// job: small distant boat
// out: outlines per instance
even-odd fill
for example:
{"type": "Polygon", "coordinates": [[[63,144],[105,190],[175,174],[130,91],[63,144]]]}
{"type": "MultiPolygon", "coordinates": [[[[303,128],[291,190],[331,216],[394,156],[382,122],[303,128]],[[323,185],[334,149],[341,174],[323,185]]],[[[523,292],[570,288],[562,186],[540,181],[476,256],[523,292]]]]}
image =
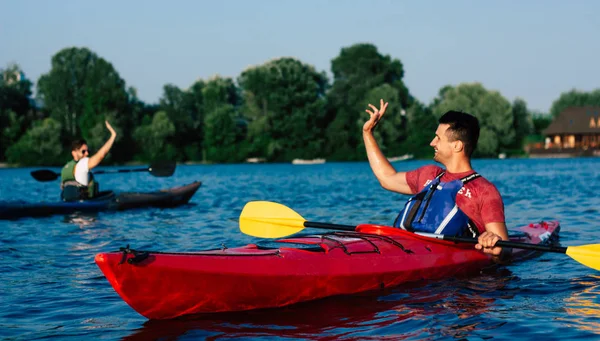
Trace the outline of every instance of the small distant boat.
{"type": "Polygon", "coordinates": [[[264,163],[266,161],[265,158],[252,157],[254,158],[250,158],[246,159],[246,162],[249,163],[264,163]]]}
{"type": "Polygon", "coordinates": [[[324,164],[326,161],[326,159],[318,158],[316,159],[309,160],[299,159],[294,159],[292,160],[292,164],[297,165],[303,165],[320,164],[324,164]]]}
{"type": "Polygon", "coordinates": [[[506,159],[507,156],[506,153],[500,153],[499,155],[498,153],[498,158],[501,159],[506,159]]]}
{"type": "Polygon", "coordinates": [[[393,157],[388,158],[388,161],[391,162],[404,161],[412,159],[414,157],[413,154],[405,154],[405,155],[393,157]]]}

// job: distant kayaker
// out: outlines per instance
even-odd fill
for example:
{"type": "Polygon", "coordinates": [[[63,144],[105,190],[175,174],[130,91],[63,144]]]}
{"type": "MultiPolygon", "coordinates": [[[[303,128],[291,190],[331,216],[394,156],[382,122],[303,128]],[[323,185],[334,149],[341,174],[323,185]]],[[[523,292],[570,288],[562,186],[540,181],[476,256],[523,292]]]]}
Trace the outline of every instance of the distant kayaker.
{"type": "Polygon", "coordinates": [[[430,144],[434,149],[434,160],[442,164],[445,169],[435,165],[427,165],[408,172],[397,172],[383,154],[372,132],[385,113],[388,103],[381,100],[379,109],[371,103],[366,111],[370,114],[370,119],[363,125],[363,137],[370,166],[384,189],[403,194],[414,195],[406,204],[394,222],[394,226],[411,231],[425,232],[449,235],[470,236],[478,238],[477,249],[492,255],[496,262],[505,261],[512,250],[494,246],[498,240],[508,240],[508,232],[505,224],[504,205],[500,194],[495,186],[472,169],[471,164],[471,156],[477,145],[480,129],[477,118],[464,112],[450,111],[440,117],[435,135],[430,144]]]}
{"type": "Polygon", "coordinates": [[[90,170],[98,166],[110,150],[115,140],[117,135],[115,131],[108,121],[104,122],[111,135],[106,142],[93,156],[89,157],[89,149],[87,143],[84,139],[73,141],[71,151],[73,159],[66,164],[62,169],[61,174],[61,187],[63,200],[68,201],[86,199],[94,197],[98,192],[98,184],[94,179],[93,175],[90,170]]]}

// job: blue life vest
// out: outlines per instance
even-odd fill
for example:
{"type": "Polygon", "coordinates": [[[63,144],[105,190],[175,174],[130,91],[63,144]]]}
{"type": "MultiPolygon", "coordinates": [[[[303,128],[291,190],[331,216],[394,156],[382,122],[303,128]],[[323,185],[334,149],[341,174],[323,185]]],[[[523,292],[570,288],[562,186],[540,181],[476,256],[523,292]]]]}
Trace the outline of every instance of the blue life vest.
{"type": "Polygon", "coordinates": [[[481,176],[480,174],[474,173],[463,178],[448,182],[441,182],[441,178],[446,172],[442,172],[427,186],[409,200],[394,222],[394,226],[413,232],[423,232],[456,236],[465,236],[476,237],[479,233],[478,229],[465,213],[459,209],[456,203],[456,196],[459,190],[467,183],[481,176]]]}

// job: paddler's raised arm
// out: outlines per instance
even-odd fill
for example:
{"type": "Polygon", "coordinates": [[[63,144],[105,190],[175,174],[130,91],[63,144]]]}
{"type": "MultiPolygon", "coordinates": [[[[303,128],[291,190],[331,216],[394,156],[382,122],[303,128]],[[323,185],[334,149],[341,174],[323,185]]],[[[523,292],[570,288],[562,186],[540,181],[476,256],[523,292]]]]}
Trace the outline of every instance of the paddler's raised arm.
{"type": "Polygon", "coordinates": [[[88,168],[91,169],[99,165],[102,160],[103,160],[110,150],[115,140],[117,135],[115,131],[108,121],[105,121],[105,124],[111,135],[109,139],[106,142],[94,155],[90,157],[88,164],[88,168]]]}
{"type": "Polygon", "coordinates": [[[397,172],[382,152],[372,132],[384,114],[389,103],[385,102],[381,98],[380,103],[380,109],[369,103],[370,108],[365,111],[370,114],[370,118],[363,126],[363,138],[370,166],[373,172],[383,188],[403,194],[413,194],[406,180],[406,172],[397,172]]]}

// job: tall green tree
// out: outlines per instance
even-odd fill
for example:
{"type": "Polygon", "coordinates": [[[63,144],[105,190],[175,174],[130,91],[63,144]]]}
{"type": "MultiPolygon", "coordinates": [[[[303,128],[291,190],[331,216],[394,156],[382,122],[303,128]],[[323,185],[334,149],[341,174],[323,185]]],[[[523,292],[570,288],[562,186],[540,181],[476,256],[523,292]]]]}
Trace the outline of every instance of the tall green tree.
{"type": "Polygon", "coordinates": [[[429,145],[435,135],[435,131],[437,128],[437,119],[433,114],[430,108],[419,101],[415,100],[407,111],[407,125],[408,135],[404,145],[404,153],[412,154],[417,158],[429,158],[433,157],[433,148],[429,145]]]}
{"type": "MultiPolygon", "coordinates": [[[[119,147],[119,151],[126,152],[129,157],[126,161],[133,159],[132,156],[137,154],[144,149],[144,145],[138,145],[134,139],[133,132],[139,127],[144,124],[149,124],[159,108],[157,104],[146,104],[137,96],[137,90],[133,87],[129,87],[127,91],[129,100],[128,104],[130,112],[127,120],[124,121],[122,125],[117,126],[113,125],[118,135],[116,136],[121,137],[119,147]]],[[[105,139],[106,129],[102,121],[91,130],[94,137],[102,137],[104,143],[105,139]]],[[[112,122],[114,119],[108,114],[108,119],[112,122]]],[[[108,157],[110,157],[112,153],[110,153],[108,157]]]]}
{"type": "Polygon", "coordinates": [[[26,98],[30,98],[32,94],[31,87],[32,89],[32,82],[26,78],[24,72],[18,64],[14,63],[10,63],[4,69],[0,69],[0,73],[2,76],[0,80],[0,86],[5,86],[10,87],[16,91],[21,95],[26,98]]]}
{"type": "Polygon", "coordinates": [[[7,160],[11,163],[27,166],[52,165],[62,165],[67,159],[60,141],[61,124],[50,117],[40,121],[36,121],[30,129],[14,144],[7,149],[7,160]]]}
{"type": "Polygon", "coordinates": [[[530,113],[527,107],[526,102],[522,99],[518,98],[513,101],[512,107],[513,119],[513,126],[515,133],[515,138],[513,147],[516,149],[522,149],[524,140],[529,134],[533,133],[533,121],[530,113]]]}
{"type": "Polygon", "coordinates": [[[165,85],[163,89],[163,96],[161,97],[159,106],[161,110],[166,112],[170,120],[174,125],[177,134],[172,138],[172,142],[177,152],[175,157],[180,161],[201,159],[202,142],[203,138],[202,125],[204,114],[202,91],[205,85],[204,81],[200,80],[192,85],[188,90],[183,90],[174,85],[170,84],[165,85]]]}
{"type": "Polygon", "coordinates": [[[223,106],[228,108],[228,111],[232,105],[234,109],[239,105],[241,105],[241,96],[240,91],[231,78],[224,78],[219,76],[215,76],[208,80],[202,91],[204,110],[207,113],[211,112],[223,106]]]}
{"type": "MultiPolygon", "coordinates": [[[[206,114],[205,101],[203,92],[206,85],[205,81],[201,80],[197,80],[186,92],[184,99],[184,106],[186,107],[192,118],[193,125],[189,129],[181,131],[192,144],[186,144],[183,149],[187,159],[196,161],[204,159],[203,152],[204,128],[203,126],[204,118],[206,114]]],[[[178,135],[180,132],[178,129],[178,135]]]]}
{"type": "Polygon", "coordinates": [[[6,160],[5,150],[17,141],[31,125],[35,117],[36,109],[31,98],[31,91],[32,83],[25,76],[20,67],[16,64],[10,64],[5,68],[0,70],[0,161],[6,160]]]}
{"type": "Polygon", "coordinates": [[[218,76],[214,76],[208,80],[202,90],[203,108],[205,115],[203,132],[204,136],[203,145],[204,155],[203,159],[213,162],[243,161],[244,157],[243,153],[247,151],[247,147],[242,147],[241,144],[245,136],[246,121],[242,119],[238,110],[241,104],[241,97],[240,90],[231,78],[226,78],[218,76]]]}
{"type": "Polygon", "coordinates": [[[244,138],[242,126],[238,124],[238,115],[233,105],[225,104],[216,107],[205,116],[205,136],[206,160],[212,162],[240,162],[244,160],[247,147],[243,142],[244,138]]]}
{"type": "Polygon", "coordinates": [[[248,133],[248,139],[254,148],[251,152],[252,156],[264,157],[272,161],[288,161],[294,158],[312,158],[321,156],[324,144],[325,92],[327,88],[327,76],[322,72],[317,72],[313,67],[293,58],[280,58],[246,70],[240,75],[238,82],[243,92],[243,103],[242,112],[249,122],[248,133]]]}
{"type": "Polygon", "coordinates": [[[478,156],[495,157],[502,150],[509,149],[515,142],[515,134],[513,114],[512,110],[511,103],[498,92],[485,89],[480,83],[464,83],[454,87],[444,87],[440,97],[433,101],[437,104],[432,107],[432,111],[437,118],[441,117],[445,112],[452,110],[463,111],[473,115],[478,118],[481,129],[479,143],[474,155],[478,156]]]}
{"type": "Polygon", "coordinates": [[[558,99],[554,101],[551,107],[550,112],[553,118],[555,118],[563,111],[569,107],[596,106],[600,106],[600,89],[597,89],[590,92],[581,91],[574,89],[566,92],[561,93],[558,99]]]}
{"type": "Polygon", "coordinates": [[[199,79],[187,89],[183,90],[172,84],[165,85],[163,89],[163,95],[160,100],[159,108],[168,114],[170,121],[174,124],[177,134],[170,139],[176,151],[175,158],[182,161],[189,160],[198,161],[204,159],[204,123],[206,114],[228,105],[239,106],[239,91],[231,78],[216,77],[206,81],[199,79]]]}
{"type": "Polygon", "coordinates": [[[548,113],[536,112],[532,112],[532,114],[533,134],[540,135],[542,135],[543,130],[547,128],[552,122],[553,121],[553,117],[548,113]]]}
{"type": "Polygon", "coordinates": [[[158,111],[153,117],[151,121],[136,128],[133,135],[134,139],[138,145],[143,146],[141,152],[137,154],[138,161],[143,161],[150,162],[160,160],[174,160],[177,152],[175,146],[171,143],[172,139],[176,134],[176,130],[175,126],[165,111],[158,111]]]}
{"type": "MultiPolygon", "coordinates": [[[[38,82],[38,91],[51,117],[60,122],[63,128],[64,141],[65,145],[72,139],[82,137],[87,138],[91,130],[106,119],[106,115],[113,115],[118,121],[110,123],[117,126],[125,126],[130,112],[129,100],[124,81],[115,69],[112,64],[86,48],[73,48],[64,48],[52,57],[50,72],[41,76],[38,82]]],[[[123,159],[129,157],[126,153],[120,152],[118,146],[112,154],[118,159],[123,159]]]]}
{"type": "Polygon", "coordinates": [[[365,159],[364,151],[360,151],[361,135],[360,131],[356,127],[356,121],[363,117],[366,108],[365,103],[371,99],[371,91],[385,84],[390,86],[386,92],[391,88],[395,94],[394,98],[397,102],[391,104],[405,110],[410,106],[412,99],[407,88],[403,82],[404,70],[402,63],[397,59],[393,59],[388,55],[382,55],[373,44],[356,44],[349,47],[342,48],[339,55],[332,60],[331,69],[334,78],[331,90],[327,94],[328,105],[327,110],[327,122],[331,122],[327,130],[327,150],[332,158],[342,160],[365,159]]]}

